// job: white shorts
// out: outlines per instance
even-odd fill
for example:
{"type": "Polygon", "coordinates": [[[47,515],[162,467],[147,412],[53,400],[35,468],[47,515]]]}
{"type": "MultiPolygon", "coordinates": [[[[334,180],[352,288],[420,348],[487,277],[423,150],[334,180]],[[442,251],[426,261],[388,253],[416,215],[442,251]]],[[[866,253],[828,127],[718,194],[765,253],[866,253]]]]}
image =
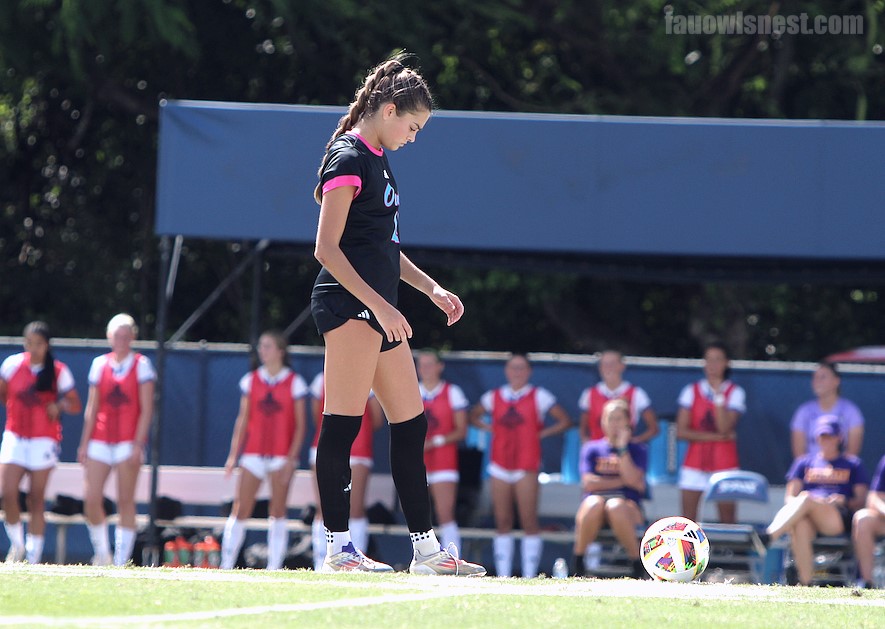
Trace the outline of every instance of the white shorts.
{"type": "Polygon", "coordinates": [[[438,470],[440,471],[428,472],[427,475],[427,481],[429,485],[445,482],[452,482],[457,483],[459,480],[459,472],[456,470],[438,470]]]}
{"type": "Polygon", "coordinates": [[[48,437],[28,438],[21,437],[13,432],[5,431],[0,444],[0,464],[14,464],[31,471],[37,471],[55,467],[58,461],[59,445],[56,440],[48,437]]]}
{"type": "MultiPolygon", "coordinates": [[[[712,475],[717,472],[708,472],[692,468],[682,467],[680,470],[678,485],[680,489],[698,491],[703,492],[706,488],[712,475]]],[[[719,471],[731,471],[739,468],[729,468],[724,470],[716,470],[719,471]]]]}
{"type": "MultiPolygon", "coordinates": [[[[374,462],[372,458],[351,456],[349,459],[349,463],[351,467],[358,465],[364,466],[372,470],[374,462]]],[[[309,451],[309,465],[315,466],[316,462],[317,451],[317,447],[311,447],[309,451]]]]}
{"type": "Polygon", "coordinates": [[[494,463],[489,463],[487,470],[490,476],[510,484],[514,484],[526,477],[529,472],[525,470],[508,470],[494,463]]]}
{"type": "Polygon", "coordinates": [[[116,443],[110,443],[94,440],[90,440],[87,445],[87,457],[110,466],[114,466],[125,461],[131,457],[133,453],[133,442],[129,441],[116,443]]]}
{"type": "Polygon", "coordinates": [[[245,454],[240,456],[239,465],[261,480],[266,479],[271,473],[283,468],[288,458],[284,456],[266,456],[251,454],[245,454]]]}

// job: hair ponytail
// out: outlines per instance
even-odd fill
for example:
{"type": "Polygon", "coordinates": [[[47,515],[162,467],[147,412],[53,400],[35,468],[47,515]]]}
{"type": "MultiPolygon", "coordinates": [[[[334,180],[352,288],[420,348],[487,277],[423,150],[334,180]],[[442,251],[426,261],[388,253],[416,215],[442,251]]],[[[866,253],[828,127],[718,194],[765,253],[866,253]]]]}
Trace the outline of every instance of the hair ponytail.
{"type": "MultiPolygon", "coordinates": [[[[36,380],[35,389],[42,392],[51,391],[56,391],[55,365],[55,361],[51,351],[47,348],[42,369],[37,376],[36,380]]],[[[35,321],[28,324],[25,328],[23,334],[26,337],[32,334],[37,334],[43,337],[48,346],[51,339],[51,336],[48,324],[41,321],[35,321]]]]}
{"type": "Polygon", "coordinates": [[[419,73],[406,66],[404,62],[410,55],[402,51],[370,70],[363,84],[356,92],[346,114],[341,118],[326,147],[326,151],[318,171],[319,182],[314,190],[314,198],[319,205],[322,200],[322,174],[327,162],[329,149],[337,138],[354,128],[362,118],[372,116],[384,103],[393,102],[399,112],[431,111],[434,106],[433,98],[423,78],[419,73]]]}

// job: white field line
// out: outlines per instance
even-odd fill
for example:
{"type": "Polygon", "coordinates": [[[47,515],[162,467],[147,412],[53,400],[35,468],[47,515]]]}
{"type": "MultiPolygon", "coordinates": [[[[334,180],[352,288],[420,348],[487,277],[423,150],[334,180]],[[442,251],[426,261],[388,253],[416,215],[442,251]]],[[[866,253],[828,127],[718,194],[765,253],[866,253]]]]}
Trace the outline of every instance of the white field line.
{"type": "Polygon", "coordinates": [[[95,617],[60,618],[41,616],[0,617],[0,626],[26,626],[110,628],[117,628],[125,626],[140,626],[215,620],[240,616],[255,616],[263,614],[294,613],[326,609],[362,607],[376,605],[419,601],[454,596],[456,592],[438,588],[433,592],[427,592],[416,594],[402,594],[297,604],[283,604],[177,613],[95,617]]]}

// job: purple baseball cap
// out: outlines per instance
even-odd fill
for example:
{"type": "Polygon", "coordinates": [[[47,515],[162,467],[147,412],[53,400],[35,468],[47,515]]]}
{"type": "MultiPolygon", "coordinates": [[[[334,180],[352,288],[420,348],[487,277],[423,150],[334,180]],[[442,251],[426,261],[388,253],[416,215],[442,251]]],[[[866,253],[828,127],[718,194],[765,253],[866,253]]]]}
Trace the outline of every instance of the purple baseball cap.
{"type": "Polygon", "coordinates": [[[841,436],[841,425],[837,416],[830,414],[820,416],[816,421],[813,434],[815,438],[826,435],[841,436]]]}

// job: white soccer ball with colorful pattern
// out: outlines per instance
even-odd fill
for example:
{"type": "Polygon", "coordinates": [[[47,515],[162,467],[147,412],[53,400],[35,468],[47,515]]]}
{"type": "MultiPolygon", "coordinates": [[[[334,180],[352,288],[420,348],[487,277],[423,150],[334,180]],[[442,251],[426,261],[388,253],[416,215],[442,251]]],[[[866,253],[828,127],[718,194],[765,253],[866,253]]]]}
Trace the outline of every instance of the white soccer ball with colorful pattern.
{"type": "Polygon", "coordinates": [[[704,571],[709,560],[710,548],[708,538],[700,526],[688,518],[673,515],[657,521],[648,528],[641,542],[640,555],[644,568],[655,579],[663,581],[689,582],[699,577],[704,571]]]}

